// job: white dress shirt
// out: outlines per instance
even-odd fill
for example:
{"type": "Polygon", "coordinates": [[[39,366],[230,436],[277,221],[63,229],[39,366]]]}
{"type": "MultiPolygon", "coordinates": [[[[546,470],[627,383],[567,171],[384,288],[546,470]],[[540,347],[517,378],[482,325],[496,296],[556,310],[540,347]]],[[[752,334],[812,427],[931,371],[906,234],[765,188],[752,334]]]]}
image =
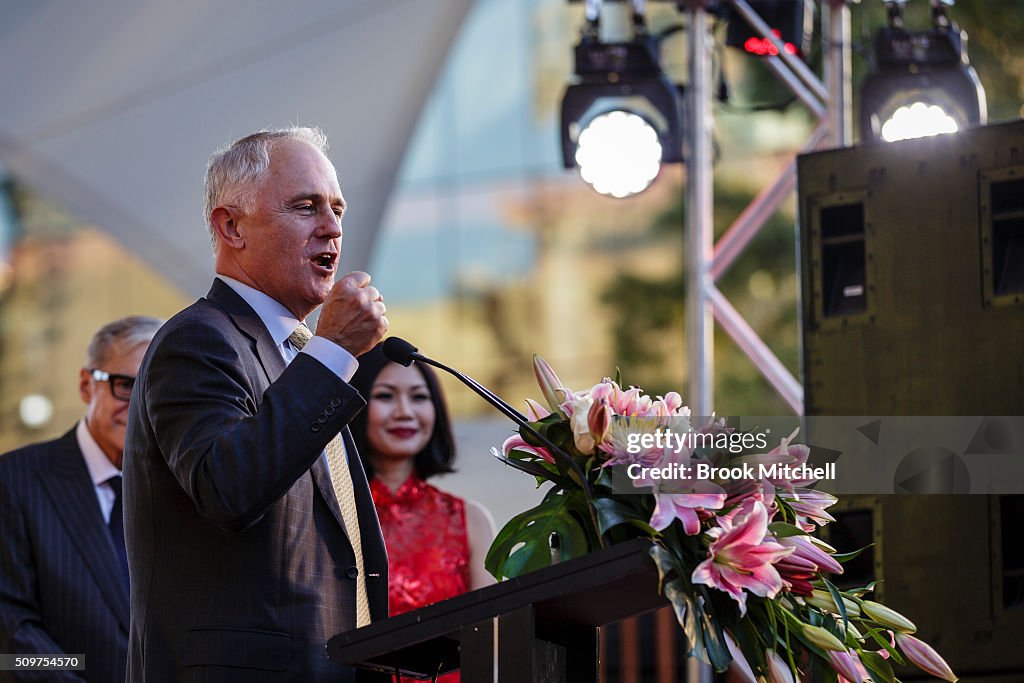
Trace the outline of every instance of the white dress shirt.
{"type": "Polygon", "coordinates": [[[109,524],[110,517],[115,498],[115,493],[107,480],[114,476],[121,476],[121,471],[115,467],[97,443],[89,431],[84,418],[79,421],[76,430],[76,438],[94,486],[97,498],[104,521],[109,524]]]}

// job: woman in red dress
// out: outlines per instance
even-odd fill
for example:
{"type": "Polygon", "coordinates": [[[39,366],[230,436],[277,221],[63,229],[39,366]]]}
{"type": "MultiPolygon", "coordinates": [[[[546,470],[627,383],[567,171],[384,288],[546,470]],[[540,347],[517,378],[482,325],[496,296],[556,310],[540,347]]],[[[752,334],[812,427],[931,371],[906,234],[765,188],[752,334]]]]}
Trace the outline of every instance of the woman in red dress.
{"type": "Polygon", "coordinates": [[[447,411],[438,380],[430,368],[415,363],[405,368],[386,359],[379,345],[359,358],[359,369],[350,383],[365,397],[369,405],[350,426],[366,468],[388,552],[390,615],[397,615],[495,582],[485,570],[483,561],[495,532],[492,517],[481,504],[446,493],[426,482],[431,476],[452,471],[455,446],[447,411]]]}

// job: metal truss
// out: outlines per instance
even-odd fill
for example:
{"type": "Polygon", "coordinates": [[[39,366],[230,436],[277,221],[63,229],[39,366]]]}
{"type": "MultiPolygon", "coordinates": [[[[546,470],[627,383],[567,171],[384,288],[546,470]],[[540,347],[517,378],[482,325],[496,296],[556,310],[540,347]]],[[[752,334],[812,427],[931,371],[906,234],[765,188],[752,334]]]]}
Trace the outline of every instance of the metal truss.
{"type": "MultiPolygon", "coordinates": [[[[688,402],[695,415],[709,415],[713,409],[713,336],[715,319],[796,414],[803,414],[803,387],[715,285],[796,186],[796,153],[771,184],[765,186],[715,244],[713,234],[712,95],[712,44],[708,10],[710,0],[691,0],[686,3],[688,16],[689,74],[686,138],[688,152],[687,167],[685,244],[687,261],[686,344],[689,371],[688,402]]],[[[851,135],[851,81],[850,14],[846,0],[823,0],[824,83],[802,60],[788,52],[746,0],[727,0],[738,15],[776,47],[777,55],[764,57],[768,67],[820,121],[800,153],[812,151],[822,146],[847,146],[851,135]]]]}

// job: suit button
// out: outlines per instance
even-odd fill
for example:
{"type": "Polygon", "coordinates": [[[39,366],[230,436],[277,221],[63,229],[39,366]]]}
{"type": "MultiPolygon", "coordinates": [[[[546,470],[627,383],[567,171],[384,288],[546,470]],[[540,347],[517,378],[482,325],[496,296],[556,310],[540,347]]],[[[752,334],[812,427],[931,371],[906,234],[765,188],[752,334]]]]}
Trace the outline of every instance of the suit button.
{"type": "Polygon", "coordinates": [[[320,431],[321,429],[321,425],[316,423],[313,423],[310,428],[315,433],[320,431]]]}
{"type": "Polygon", "coordinates": [[[327,416],[323,414],[320,414],[316,419],[317,423],[318,423],[322,425],[326,423],[327,421],[327,416]]]}
{"type": "Polygon", "coordinates": [[[331,406],[327,406],[324,410],[324,414],[328,416],[332,416],[335,412],[335,408],[331,406]]]}
{"type": "Polygon", "coordinates": [[[347,578],[355,580],[358,576],[358,570],[356,566],[351,566],[346,569],[345,575],[346,573],[347,578]]]}
{"type": "Polygon", "coordinates": [[[339,407],[341,405],[341,401],[338,397],[334,397],[330,399],[330,405],[335,408],[339,407]]]}

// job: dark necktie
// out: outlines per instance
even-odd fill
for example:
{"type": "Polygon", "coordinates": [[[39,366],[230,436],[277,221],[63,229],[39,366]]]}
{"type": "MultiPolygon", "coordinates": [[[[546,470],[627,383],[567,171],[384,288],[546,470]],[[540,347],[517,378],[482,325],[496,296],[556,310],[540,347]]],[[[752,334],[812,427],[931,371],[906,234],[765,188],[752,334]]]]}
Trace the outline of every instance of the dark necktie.
{"type": "Polygon", "coordinates": [[[115,475],[107,480],[115,494],[114,501],[108,524],[108,528],[112,538],[125,584],[127,585],[129,578],[124,533],[124,525],[122,495],[122,479],[121,475],[115,475]]]}

